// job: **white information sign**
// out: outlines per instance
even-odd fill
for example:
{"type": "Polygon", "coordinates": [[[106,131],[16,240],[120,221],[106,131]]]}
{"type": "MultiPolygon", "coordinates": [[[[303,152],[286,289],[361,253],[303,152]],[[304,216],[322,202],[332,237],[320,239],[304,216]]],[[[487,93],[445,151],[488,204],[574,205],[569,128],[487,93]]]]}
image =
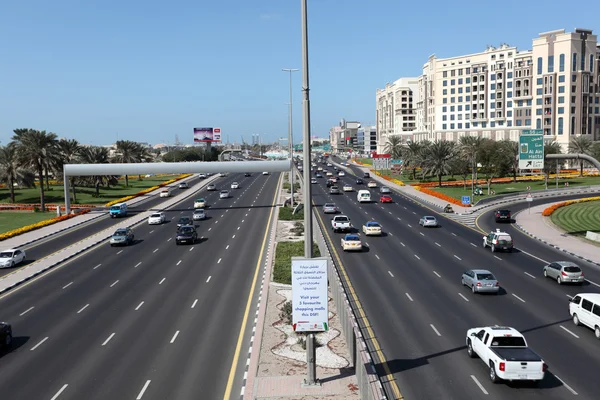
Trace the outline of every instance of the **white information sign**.
{"type": "Polygon", "coordinates": [[[292,257],[291,263],[292,273],[292,319],[294,332],[319,332],[328,330],[328,262],[327,258],[316,258],[308,259],[296,257],[292,257]]]}

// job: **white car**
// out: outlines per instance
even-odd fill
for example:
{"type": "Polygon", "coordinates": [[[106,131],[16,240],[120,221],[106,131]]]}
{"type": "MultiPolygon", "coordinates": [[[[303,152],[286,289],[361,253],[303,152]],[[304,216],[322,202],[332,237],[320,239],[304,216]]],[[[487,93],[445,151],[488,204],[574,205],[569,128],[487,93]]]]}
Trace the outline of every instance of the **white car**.
{"type": "Polygon", "coordinates": [[[269,172],[265,171],[261,173],[263,174],[261,175],[269,175],[269,172]]]}
{"type": "Polygon", "coordinates": [[[198,209],[205,208],[206,206],[206,200],[203,198],[197,198],[194,202],[194,209],[198,209]]]}
{"type": "Polygon", "coordinates": [[[8,249],[0,252],[0,268],[11,268],[24,261],[26,257],[26,253],[22,250],[14,249],[8,249]]]}
{"type": "Polygon", "coordinates": [[[200,179],[204,179],[208,176],[206,174],[202,173],[200,175],[199,173],[199,177],[200,179]]]}
{"type": "Polygon", "coordinates": [[[333,175],[333,173],[328,171],[326,174],[327,177],[332,177],[333,175]]]}
{"type": "Polygon", "coordinates": [[[239,189],[239,183],[237,182],[233,182],[231,185],[231,189],[239,189]]]}
{"type": "Polygon", "coordinates": [[[216,191],[217,189],[215,184],[209,184],[207,187],[207,191],[216,191]]]}
{"type": "Polygon", "coordinates": [[[181,184],[180,182],[178,186],[179,188],[180,189],[185,189],[189,188],[189,186],[187,182],[181,182],[181,184]]]}
{"type": "Polygon", "coordinates": [[[311,178],[311,184],[317,184],[318,183],[316,179],[317,178],[311,178]]]}
{"type": "Polygon", "coordinates": [[[348,184],[344,184],[343,187],[343,191],[346,192],[352,192],[353,190],[352,186],[351,186],[348,184]]]}
{"type": "Polygon", "coordinates": [[[339,177],[344,176],[345,176],[345,172],[343,171],[339,171],[338,176],[341,176],[339,177]]]}
{"type": "Polygon", "coordinates": [[[362,230],[365,235],[368,236],[381,236],[382,234],[382,229],[381,225],[377,222],[373,221],[368,221],[362,226],[362,230]]]}
{"type": "Polygon", "coordinates": [[[344,252],[345,251],[362,251],[362,243],[359,236],[354,234],[346,234],[341,240],[341,246],[344,252]]]}
{"type": "Polygon", "coordinates": [[[424,227],[437,227],[438,225],[438,223],[435,217],[431,216],[423,216],[419,221],[419,225],[423,226],[424,227]]]}
{"type": "Polygon", "coordinates": [[[198,221],[206,219],[206,214],[204,209],[196,209],[192,215],[193,221],[198,221]]]}
{"type": "Polygon", "coordinates": [[[369,181],[367,185],[370,188],[376,188],[377,186],[376,182],[374,181],[369,181]]]}
{"type": "Polygon", "coordinates": [[[158,212],[150,215],[148,219],[148,224],[150,225],[154,225],[158,224],[159,225],[165,222],[166,220],[166,216],[164,212],[158,212]]]}
{"type": "Polygon", "coordinates": [[[226,190],[222,190],[219,195],[220,200],[221,199],[225,199],[229,198],[229,192],[226,190]]]}

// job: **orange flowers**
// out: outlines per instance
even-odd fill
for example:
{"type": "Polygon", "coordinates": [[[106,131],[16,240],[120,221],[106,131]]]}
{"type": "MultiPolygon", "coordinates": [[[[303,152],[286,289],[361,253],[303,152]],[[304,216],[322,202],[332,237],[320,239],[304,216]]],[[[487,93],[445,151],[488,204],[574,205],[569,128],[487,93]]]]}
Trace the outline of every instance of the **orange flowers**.
{"type": "Polygon", "coordinates": [[[463,205],[462,202],[454,198],[449,196],[442,193],[437,192],[427,188],[424,188],[420,186],[415,186],[415,189],[420,191],[425,194],[441,199],[449,203],[450,203],[464,207],[469,207],[472,205],[463,205]]]}
{"type": "Polygon", "coordinates": [[[46,220],[30,225],[19,228],[2,234],[0,234],[0,241],[40,228],[59,222],[72,218],[78,215],[84,214],[90,211],[90,209],[85,209],[76,214],[70,214],[57,217],[46,220]]]}
{"type": "Polygon", "coordinates": [[[552,215],[557,209],[574,204],[600,200],[600,196],[595,196],[597,197],[593,197],[575,200],[571,200],[558,203],[556,203],[547,208],[543,210],[542,215],[547,217],[552,215]]]}

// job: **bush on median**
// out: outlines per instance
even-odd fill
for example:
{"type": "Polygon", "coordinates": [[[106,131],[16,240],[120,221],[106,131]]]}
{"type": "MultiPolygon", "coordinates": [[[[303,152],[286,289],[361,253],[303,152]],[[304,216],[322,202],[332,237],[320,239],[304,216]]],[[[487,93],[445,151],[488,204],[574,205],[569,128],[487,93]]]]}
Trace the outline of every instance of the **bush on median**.
{"type": "MultiPolygon", "coordinates": [[[[279,242],[276,247],[275,254],[275,259],[273,267],[273,281],[277,283],[286,284],[291,284],[291,257],[302,257],[304,254],[304,241],[299,241],[295,242],[279,242]]],[[[314,257],[320,257],[320,253],[317,245],[313,242],[313,251],[314,257]]]]}

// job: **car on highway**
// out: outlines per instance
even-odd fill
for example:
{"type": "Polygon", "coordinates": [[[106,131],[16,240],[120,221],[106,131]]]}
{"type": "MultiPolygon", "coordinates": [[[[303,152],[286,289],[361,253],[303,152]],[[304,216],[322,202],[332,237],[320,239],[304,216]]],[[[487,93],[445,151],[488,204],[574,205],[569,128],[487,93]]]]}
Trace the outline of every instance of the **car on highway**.
{"type": "Polygon", "coordinates": [[[334,166],[330,163],[325,164],[328,166],[326,167],[330,167],[334,166]]]}
{"type": "Polygon", "coordinates": [[[207,178],[207,175],[205,173],[201,173],[200,175],[199,173],[199,179],[203,179],[207,178]]]}
{"type": "Polygon", "coordinates": [[[363,178],[368,179],[366,178],[370,178],[370,173],[366,172],[363,174],[363,178]]]}
{"type": "Polygon", "coordinates": [[[326,171],[326,176],[329,177],[333,177],[333,173],[328,171],[327,173],[326,171]]]}
{"type": "Polygon", "coordinates": [[[348,217],[344,215],[339,215],[341,216],[336,216],[331,219],[331,225],[334,232],[349,232],[352,230],[352,226],[348,217]]]}
{"type": "Polygon", "coordinates": [[[231,189],[239,189],[239,183],[237,182],[233,182],[231,185],[231,189]]]}
{"type": "Polygon", "coordinates": [[[474,269],[463,272],[461,279],[462,285],[471,288],[473,293],[498,293],[500,288],[500,284],[494,275],[490,271],[482,269],[474,269]]]}
{"type": "Polygon", "coordinates": [[[369,181],[367,185],[370,188],[376,188],[377,186],[376,182],[374,181],[369,181]]]}
{"type": "Polygon", "coordinates": [[[380,202],[383,203],[392,203],[393,201],[392,197],[389,195],[381,195],[380,198],[380,202]]]}
{"type": "Polygon", "coordinates": [[[118,228],[113,234],[110,240],[110,246],[124,245],[126,246],[134,243],[135,237],[133,230],[130,228],[118,228]]]}
{"type": "Polygon", "coordinates": [[[194,202],[194,207],[195,209],[204,208],[206,207],[206,202],[205,198],[197,198],[194,202]]]}
{"type": "Polygon", "coordinates": [[[203,220],[207,218],[206,213],[204,209],[195,209],[192,216],[193,221],[198,221],[203,220]]]}
{"type": "Polygon", "coordinates": [[[344,252],[345,251],[361,251],[362,249],[362,243],[359,236],[355,234],[346,234],[345,236],[341,238],[341,246],[344,252]]]}
{"type": "Polygon", "coordinates": [[[360,185],[364,184],[363,180],[361,178],[357,178],[356,180],[356,184],[359,185],[360,185]]]}
{"type": "Polygon", "coordinates": [[[151,225],[159,225],[165,222],[166,220],[166,216],[164,212],[158,212],[151,214],[148,219],[148,224],[151,225]]]}
{"type": "Polygon", "coordinates": [[[316,178],[311,178],[311,184],[317,184],[318,182],[316,178]]]}
{"type": "Polygon", "coordinates": [[[489,369],[489,378],[494,384],[502,380],[511,381],[543,381],[547,368],[547,366],[541,357],[528,347],[524,336],[518,331],[512,327],[491,326],[468,329],[466,336],[467,354],[472,358],[478,357],[489,369]]]}
{"type": "Polygon", "coordinates": [[[188,189],[189,187],[188,183],[186,182],[181,182],[180,184],[179,182],[178,188],[181,189],[188,189]]]}
{"type": "Polygon", "coordinates": [[[337,177],[333,176],[330,178],[329,179],[330,181],[334,183],[337,183],[338,181],[337,177]]]}
{"type": "Polygon", "coordinates": [[[229,198],[229,191],[225,190],[221,190],[221,192],[219,194],[219,198],[221,199],[225,199],[229,198]]]}
{"type": "Polygon", "coordinates": [[[179,228],[183,226],[192,225],[193,225],[193,219],[188,216],[183,216],[182,218],[181,216],[177,224],[177,228],[179,228]]]}
{"type": "Polygon", "coordinates": [[[262,175],[269,175],[269,172],[265,171],[264,172],[263,170],[262,175]]]}
{"type": "Polygon", "coordinates": [[[329,190],[329,193],[332,194],[341,194],[339,187],[335,186],[331,186],[329,190]]]}
{"type": "Polygon", "coordinates": [[[243,175],[246,177],[250,177],[251,175],[251,174],[247,172],[243,175]]]}
{"type": "Polygon", "coordinates": [[[380,187],[380,190],[379,190],[381,194],[389,194],[391,193],[391,189],[390,188],[386,186],[384,186],[380,187]]]}
{"type": "Polygon", "coordinates": [[[345,176],[345,172],[343,171],[339,171],[338,176],[343,177],[341,176],[345,176]]]}
{"type": "Polygon", "coordinates": [[[555,280],[556,280],[558,284],[569,283],[583,284],[585,281],[584,273],[579,266],[572,262],[566,261],[555,261],[543,267],[543,276],[555,280]]]}
{"type": "Polygon", "coordinates": [[[207,191],[215,191],[217,190],[216,185],[211,183],[207,187],[207,191]]]}
{"type": "Polygon", "coordinates": [[[323,212],[326,214],[335,214],[339,211],[334,203],[325,203],[323,206],[323,212]]]}
{"type": "Polygon", "coordinates": [[[425,227],[437,227],[438,225],[437,219],[433,216],[423,216],[419,221],[419,225],[425,227]]]}
{"type": "Polygon", "coordinates": [[[511,214],[510,210],[504,209],[500,210],[496,210],[494,214],[496,223],[497,222],[511,222],[511,214]]]}
{"type": "Polygon", "coordinates": [[[128,210],[128,208],[127,203],[117,203],[119,204],[115,204],[110,207],[109,211],[111,218],[123,217],[127,216],[128,210]]]}
{"type": "Polygon", "coordinates": [[[9,323],[0,321],[0,347],[9,348],[12,344],[12,327],[9,323]]]}
{"type": "Polygon", "coordinates": [[[188,243],[193,244],[197,242],[198,236],[195,227],[190,225],[186,225],[178,228],[175,242],[177,246],[183,243],[188,243]]]}
{"type": "Polygon", "coordinates": [[[316,178],[323,178],[322,174],[317,172],[315,175],[316,178]]]}
{"type": "Polygon", "coordinates": [[[166,187],[162,189],[159,196],[162,198],[166,198],[171,197],[173,190],[173,188],[167,187],[166,187]]]}
{"type": "Polygon", "coordinates": [[[353,191],[353,187],[352,186],[348,184],[344,184],[343,187],[343,191],[346,192],[351,192],[353,191]]]}
{"type": "Polygon", "coordinates": [[[227,177],[228,175],[228,173],[222,172],[217,176],[222,177],[227,177]]]}
{"type": "Polygon", "coordinates": [[[26,255],[25,251],[17,249],[8,249],[0,252],[0,268],[11,268],[25,261],[26,255]]]}
{"type": "Polygon", "coordinates": [[[367,221],[362,227],[362,232],[367,236],[381,236],[382,234],[382,229],[381,225],[377,222],[373,221],[367,221]]]}
{"type": "Polygon", "coordinates": [[[366,202],[367,203],[371,202],[371,196],[370,191],[366,190],[359,190],[357,194],[357,201],[360,203],[366,202]]]}
{"type": "Polygon", "coordinates": [[[595,337],[600,340],[600,294],[596,293],[580,293],[570,299],[569,308],[569,312],[575,326],[582,325],[594,330],[595,337]]]}
{"type": "Polygon", "coordinates": [[[483,237],[483,248],[490,247],[491,251],[494,252],[501,250],[512,252],[514,243],[512,238],[510,234],[503,232],[499,229],[496,229],[496,231],[492,231],[487,235],[483,237]]]}

